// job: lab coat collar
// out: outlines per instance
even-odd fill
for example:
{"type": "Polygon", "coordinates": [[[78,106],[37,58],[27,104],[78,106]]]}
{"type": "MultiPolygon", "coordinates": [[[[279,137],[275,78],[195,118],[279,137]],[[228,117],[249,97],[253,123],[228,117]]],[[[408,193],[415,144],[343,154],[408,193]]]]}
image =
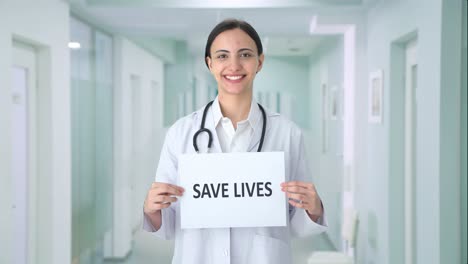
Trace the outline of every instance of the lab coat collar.
{"type": "MultiPolygon", "coordinates": [[[[257,104],[256,99],[252,98],[250,109],[247,120],[248,121],[250,125],[254,130],[255,131],[257,126],[256,126],[259,121],[261,117],[261,112],[257,104]]],[[[212,106],[213,116],[214,127],[217,127],[224,116],[223,115],[220,109],[219,101],[217,96],[214,101],[212,106]]]]}
{"type": "MultiPolygon", "coordinates": [[[[262,113],[259,107],[255,98],[252,98],[251,105],[249,113],[247,120],[253,129],[253,134],[247,151],[251,152],[252,151],[256,151],[255,147],[259,148],[258,147],[259,142],[261,138],[262,129],[263,125],[263,120],[262,113]]],[[[219,104],[218,97],[216,97],[213,103],[212,107],[212,111],[209,111],[212,113],[213,121],[210,125],[210,129],[216,133],[216,128],[223,117],[219,104]]],[[[214,141],[215,146],[220,150],[219,140],[216,134],[214,141]]],[[[267,121],[267,125],[265,133],[268,131],[269,127],[268,117],[268,113],[266,112],[267,121]]],[[[265,138],[268,136],[265,134],[265,138]]]]}

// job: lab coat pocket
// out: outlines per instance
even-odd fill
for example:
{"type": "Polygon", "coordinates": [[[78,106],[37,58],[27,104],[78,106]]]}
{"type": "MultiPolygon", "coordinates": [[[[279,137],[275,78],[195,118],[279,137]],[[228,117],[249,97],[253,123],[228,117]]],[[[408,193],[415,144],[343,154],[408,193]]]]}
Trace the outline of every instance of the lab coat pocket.
{"type": "Polygon", "coordinates": [[[252,244],[248,257],[248,264],[287,264],[291,263],[290,252],[290,246],[284,241],[280,239],[275,238],[256,234],[253,239],[252,244]]]}

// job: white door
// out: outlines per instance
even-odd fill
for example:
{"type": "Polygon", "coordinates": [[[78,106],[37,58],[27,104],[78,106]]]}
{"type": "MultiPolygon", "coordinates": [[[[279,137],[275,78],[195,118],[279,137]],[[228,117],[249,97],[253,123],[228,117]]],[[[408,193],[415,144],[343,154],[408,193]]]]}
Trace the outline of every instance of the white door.
{"type": "MultiPolygon", "coordinates": [[[[152,119],[153,123],[153,132],[159,132],[162,129],[163,125],[163,113],[162,109],[163,109],[161,106],[163,102],[162,97],[161,86],[159,82],[153,80],[151,83],[152,100],[150,104],[151,108],[150,112],[153,117],[152,119]]],[[[200,96],[196,97],[200,99],[200,96]]],[[[154,133],[152,134],[155,135],[154,133]]]]}
{"type": "Polygon", "coordinates": [[[406,48],[405,91],[405,141],[404,174],[405,172],[404,181],[405,186],[404,190],[405,198],[404,197],[405,211],[405,263],[410,264],[415,263],[415,227],[414,223],[415,201],[415,178],[416,174],[415,170],[416,152],[415,146],[416,124],[416,108],[417,70],[417,41],[413,40],[407,44],[406,48]]]}
{"type": "Polygon", "coordinates": [[[11,103],[12,110],[11,114],[12,130],[11,136],[12,150],[13,204],[14,227],[13,234],[14,260],[14,264],[33,263],[35,258],[34,253],[35,229],[33,228],[35,216],[35,194],[34,190],[35,183],[36,161],[35,151],[36,141],[36,91],[36,55],[34,49],[29,46],[15,42],[13,46],[13,51],[11,73],[11,103]]]}
{"type": "Polygon", "coordinates": [[[142,201],[141,197],[141,193],[139,193],[139,183],[143,175],[143,171],[142,168],[144,163],[142,162],[143,158],[142,146],[145,144],[142,141],[143,134],[142,133],[142,98],[143,100],[142,90],[141,77],[136,75],[131,75],[130,80],[131,93],[132,99],[131,104],[132,114],[131,118],[132,122],[131,141],[132,146],[131,167],[132,172],[129,178],[129,182],[131,187],[132,203],[132,229],[135,230],[139,225],[141,217],[141,209],[140,205],[142,201]]]}

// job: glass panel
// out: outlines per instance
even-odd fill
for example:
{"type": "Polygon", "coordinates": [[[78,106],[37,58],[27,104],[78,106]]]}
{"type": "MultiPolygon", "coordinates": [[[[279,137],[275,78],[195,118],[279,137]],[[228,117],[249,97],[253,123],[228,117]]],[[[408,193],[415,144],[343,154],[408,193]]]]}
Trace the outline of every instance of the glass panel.
{"type": "Polygon", "coordinates": [[[95,35],[95,74],[96,78],[95,85],[95,150],[96,155],[95,180],[95,205],[96,227],[95,240],[102,241],[106,232],[110,232],[112,227],[113,205],[113,113],[113,41],[111,37],[96,30],[95,35]]]}
{"type": "Polygon", "coordinates": [[[93,203],[94,186],[88,183],[94,178],[94,150],[89,146],[94,145],[94,138],[91,131],[94,131],[94,118],[92,114],[94,111],[94,96],[91,95],[92,85],[90,81],[91,41],[91,29],[86,25],[75,19],[71,19],[70,27],[71,41],[80,43],[81,49],[71,49],[71,101],[72,129],[71,133],[72,139],[72,259],[78,259],[81,252],[93,241],[94,225],[92,221],[94,212],[92,209],[93,203]]]}
{"type": "Polygon", "coordinates": [[[74,18],[71,18],[70,27],[71,41],[80,43],[81,49],[71,49],[71,121],[72,129],[71,133],[72,141],[72,260],[81,263],[89,263],[91,257],[95,255],[96,248],[100,248],[106,232],[112,229],[112,194],[113,134],[112,55],[112,38],[102,33],[96,31],[86,24],[74,18]]]}
{"type": "Polygon", "coordinates": [[[14,256],[15,263],[27,263],[27,254],[28,250],[27,246],[28,236],[28,195],[27,197],[28,190],[27,186],[28,178],[28,144],[27,139],[28,135],[27,82],[28,73],[26,68],[13,66],[11,70],[12,84],[12,109],[11,118],[12,126],[11,141],[12,145],[11,152],[11,172],[13,176],[14,198],[13,197],[14,223],[15,226],[13,232],[14,236],[14,247],[15,251],[14,256]]]}

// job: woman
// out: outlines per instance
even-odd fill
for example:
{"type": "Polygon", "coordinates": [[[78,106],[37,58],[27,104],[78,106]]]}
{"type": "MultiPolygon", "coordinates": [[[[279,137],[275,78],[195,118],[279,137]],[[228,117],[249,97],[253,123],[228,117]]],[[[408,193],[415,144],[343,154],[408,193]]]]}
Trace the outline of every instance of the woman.
{"type": "MultiPolygon", "coordinates": [[[[278,114],[264,111],[262,107],[256,103],[253,97],[253,84],[256,74],[262,69],[264,57],[261,41],[255,29],[244,21],[229,19],[221,22],[213,29],[208,38],[205,51],[206,65],[218,83],[218,95],[213,103],[196,112],[177,121],[168,131],[162,151],[156,177],[157,182],[153,183],[145,199],[143,228],[164,239],[175,239],[173,263],[183,263],[218,264],[223,263],[244,264],[248,263],[257,264],[286,264],[291,262],[290,235],[304,235],[320,233],[326,229],[322,204],[313,184],[305,182],[308,173],[302,134],[298,127],[278,114]],[[280,186],[290,200],[288,227],[217,228],[209,229],[180,229],[179,205],[176,196],[183,196],[184,190],[180,187],[175,185],[179,155],[186,153],[194,153],[196,146],[192,144],[192,139],[199,127],[206,111],[206,128],[213,132],[213,148],[209,152],[235,152],[256,151],[258,147],[263,151],[285,151],[286,182],[280,186]],[[265,121],[266,127],[262,128],[265,121]]],[[[199,139],[200,147],[206,146],[207,139],[199,139]]]]}

